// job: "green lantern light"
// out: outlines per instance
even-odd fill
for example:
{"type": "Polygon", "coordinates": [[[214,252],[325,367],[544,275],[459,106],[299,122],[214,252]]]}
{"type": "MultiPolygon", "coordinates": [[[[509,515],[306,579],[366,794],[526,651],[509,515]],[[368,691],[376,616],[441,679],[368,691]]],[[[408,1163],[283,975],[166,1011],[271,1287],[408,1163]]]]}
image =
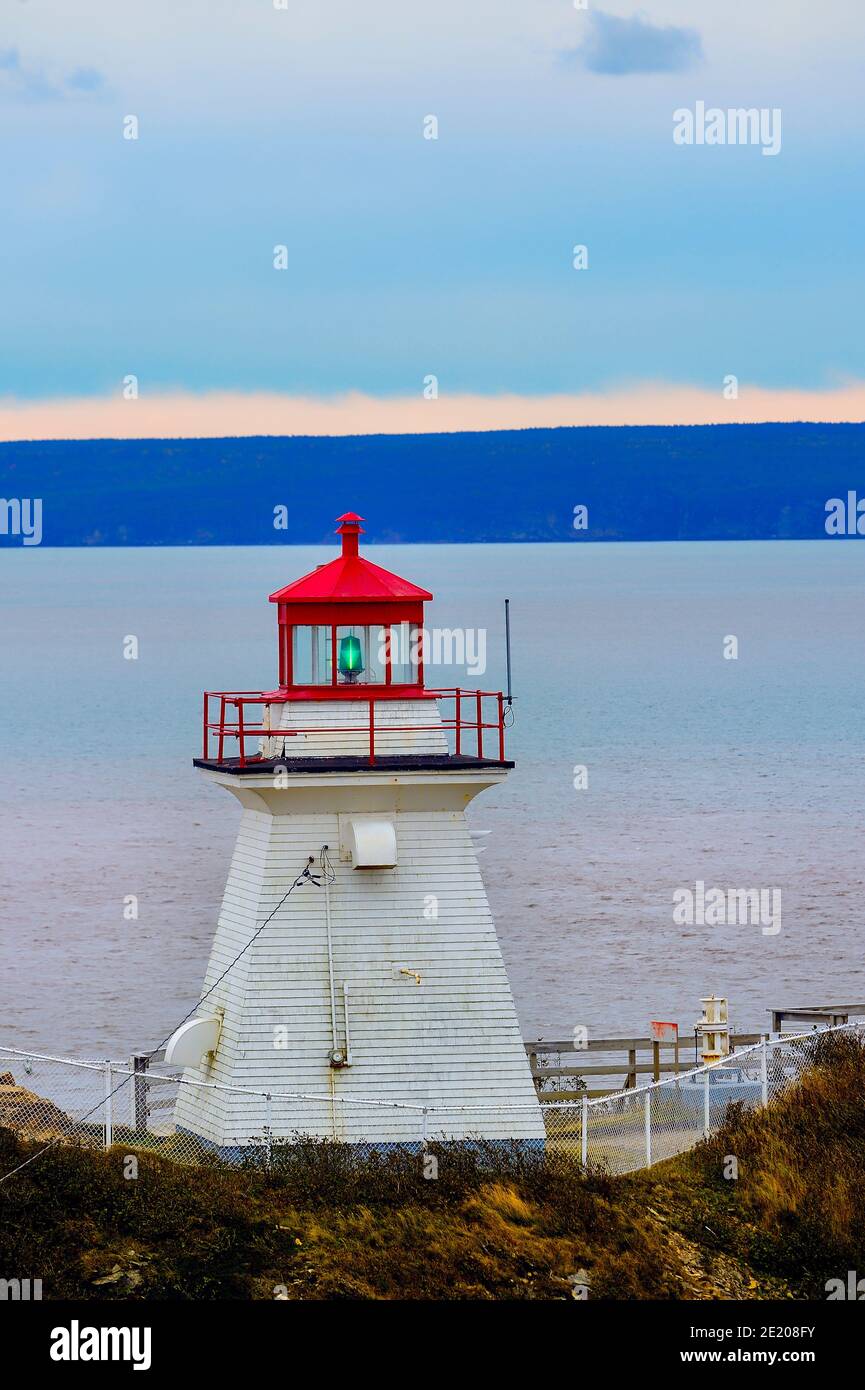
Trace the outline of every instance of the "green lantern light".
{"type": "Polygon", "coordinates": [[[353,682],[363,671],[362,653],[360,639],[354,635],[347,635],[340,640],[338,663],[338,669],[341,675],[349,682],[353,682]]]}

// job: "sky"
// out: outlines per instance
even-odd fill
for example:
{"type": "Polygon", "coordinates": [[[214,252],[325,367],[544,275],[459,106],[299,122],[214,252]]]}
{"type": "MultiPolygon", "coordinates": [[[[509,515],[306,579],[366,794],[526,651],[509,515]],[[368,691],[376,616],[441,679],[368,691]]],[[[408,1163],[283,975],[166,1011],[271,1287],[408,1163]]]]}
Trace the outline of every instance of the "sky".
{"type": "Polygon", "coordinates": [[[860,0],[659,0],[644,6],[564,0],[332,0],[316,6],[281,0],[4,0],[0,9],[0,437],[415,430],[546,423],[865,418],[863,323],[865,9],[860,0]],[[776,120],[780,146],[674,142],[675,112],[695,112],[704,108],[764,108],[776,120]],[[135,116],[138,139],[123,138],[135,116]]]}

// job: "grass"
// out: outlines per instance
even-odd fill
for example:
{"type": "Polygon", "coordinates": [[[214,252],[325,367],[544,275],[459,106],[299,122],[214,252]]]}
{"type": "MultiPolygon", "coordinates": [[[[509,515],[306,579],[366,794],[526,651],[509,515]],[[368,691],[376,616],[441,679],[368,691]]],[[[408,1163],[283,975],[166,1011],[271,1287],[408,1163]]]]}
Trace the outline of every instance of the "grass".
{"type": "MultiPolygon", "coordinates": [[[[732,1107],[724,1130],[690,1153],[639,1176],[612,1178],[600,1171],[582,1172],[572,1156],[553,1151],[544,1158],[485,1146],[429,1148],[438,1160],[438,1179],[424,1179],[422,1158],[402,1151],[361,1160],[339,1145],[314,1141],[283,1149],[272,1171],[180,1166],[153,1152],[137,1151],[138,1177],[128,1178],[130,1151],[118,1145],[108,1155],[69,1145],[56,1146],[0,1188],[0,1277],[42,1278],[44,1298],[139,1299],[569,1299],[585,1283],[592,1299],[824,1298],[826,1280],[865,1266],[865,1051],[855,1038],[823,1039],[812,1071],[764,1111],[732,1107]],[[735,1158],[739,1177],[728,1178],[735,1158]]],[[[37,1148],[0,1129],[0,1173],[5,1173],[37,1148]]]]}
{"type": "Polygon", "coordinates": [[[818,1041],[814,1064],[801,1082],[764,1110],[748,1111],[734,1105],[722,1130],[678,1162],[688,1181],[698,1185],[719,1240],[739,1259],[794,1286],[800,1297],[825,1298],[825,1282],[858,1268],[865,1275],[865,1187],[861,1181],[865,1159],[865,1045],[857,1038],[831,1033],[818,1041]],[[739,1175],[734,1181],[723,1177],[732,1156],[739,1175]]]}

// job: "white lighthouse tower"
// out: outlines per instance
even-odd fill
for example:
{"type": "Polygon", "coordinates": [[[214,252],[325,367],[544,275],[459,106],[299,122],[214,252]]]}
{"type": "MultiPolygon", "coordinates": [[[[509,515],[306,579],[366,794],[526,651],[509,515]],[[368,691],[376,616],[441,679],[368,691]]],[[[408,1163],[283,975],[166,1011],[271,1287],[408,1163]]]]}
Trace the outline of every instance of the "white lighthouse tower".
{"type": "Polygon", "coordinates": [[[269,1135],[280,1141],[307,1134],[361,1145],[419,1141],[423,1107],[426,1138],[543,1141],[544,1126],[465,811],[471,799],[507,776],[502,694],[425,688],[423,663],[424,605],[433,595],[359,555],[360,516],[340,516],[341,555],[270,596],[278,613],[279,689],[205,694],[202,756],[194,761],[204,776],[231,791],[242,807],[241,821],[197,1017],[177,1030],[166,1056],[187,1066],[186,1079],[220,1083],[220,1087],[181,1086],[175,1113],[176,1126],[229,1157],[269,1135]]]}

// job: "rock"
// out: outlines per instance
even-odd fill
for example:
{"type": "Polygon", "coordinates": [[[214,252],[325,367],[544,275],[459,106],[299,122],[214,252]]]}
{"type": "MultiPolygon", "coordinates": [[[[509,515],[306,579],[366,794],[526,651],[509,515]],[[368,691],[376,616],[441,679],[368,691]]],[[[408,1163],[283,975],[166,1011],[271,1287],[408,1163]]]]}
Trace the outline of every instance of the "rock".
{"type": "Polygon", "coordinates": [[[40,1141],[69,1136],[75,1132],[75,1122],[52,1101],[39,1096],[16,1083],[11,1072],[0,1074],[0,1126],[7,1127],[22,1138],[40,1141]]]}
{"type": "MultiPolygon", "coordinates": [[[[94,1278],[91,1282],[96,1286],[105,1286],[114,1284],[123,1285],[124,1291],[129,1292],[133,1291],[141,1284],[143,1276],[139,1268],[124,1268],[116,1263],[109,1274],[98,1278],[94,1278]]],[[[136,1260],[136,1264],[142,1263],[136,1260]]]]}

